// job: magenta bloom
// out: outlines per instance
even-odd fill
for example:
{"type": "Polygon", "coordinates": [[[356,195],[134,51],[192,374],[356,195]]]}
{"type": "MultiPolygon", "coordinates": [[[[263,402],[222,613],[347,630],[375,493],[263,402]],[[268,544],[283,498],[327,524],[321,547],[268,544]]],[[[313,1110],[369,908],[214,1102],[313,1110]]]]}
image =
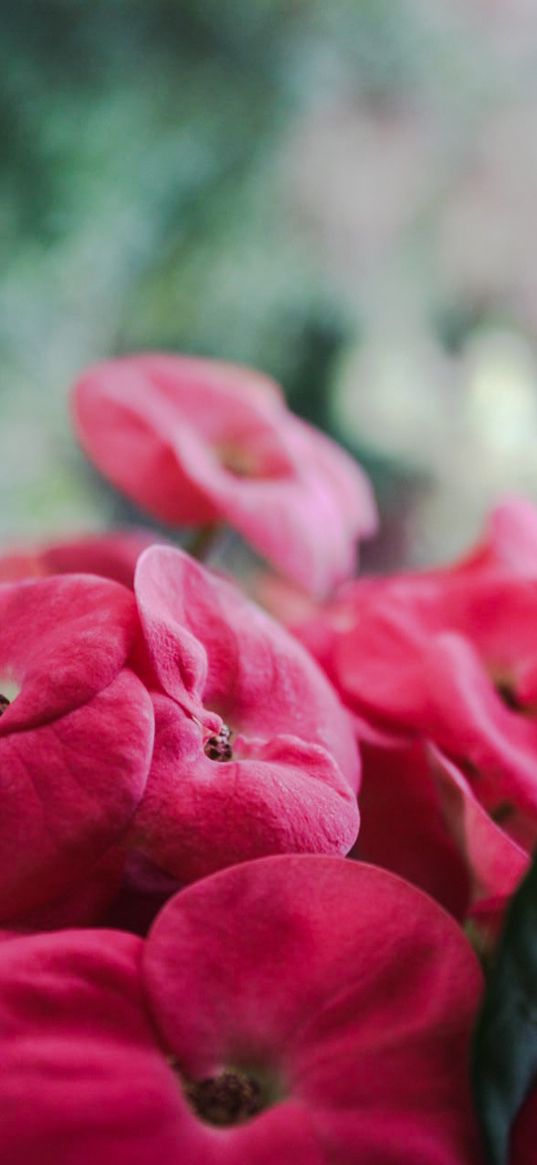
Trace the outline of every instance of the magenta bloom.
{"type": "MultiPolygon", "coordinates": [[[[181,551],[166,547],[152,547],[143,554],[137,566],[134,589],[146,648],[145,680],[152,689],[156,724],[155,749],[149,782],[131,831],[132,843],[182,883],[234,862],[277,852],[348,852],[359,828],[356,795],[360,769],[351,721],[325,677],[300,644],[230,583],[207,571],[181,551]]],[[[143,673],[144,661],[141,655],[138,664],[143,673]]]]}
{"type": "Polygon", "coordinates": [[[481,986],[480,970],[464,935],[441,909],[418,891],[384,871],[332,858],[288,855],[232,867],[179,893],[163,908],[146,941],[117,932],[80,931],[4,941],[0,946],[0,1158],[14,1165],[146,1165],[284,1165],[482,1165],[467,1081],[468,1041],[481,986]]]}
{"type": "Polygon", "coordinates": [[[89,893],[78,885],[83,878],[102,879],[99,863],[109,864],[109,853],[126,829],[141,798],[149,770],[153,740],[154,716],[148,692],[128,664],[139,627],[133,594],[115,583],[87,576],[65,576],[0,586],[0,919],[11,919],[53,902],[59,897],[89,893]]]}
{"type": "MultiPolygon", "coordinates": [[[[433,840],[449,830],[468,871],[468,910],[497,918],[524,871],[537,838],[537,575],[532,568],[537,522],[530,506],[510,501],[494,512],[485,540],[472,554],[454,567],[351,583],[334,603],[312,615],[299,634],[319,658],[354,717],[360,737],[374,746],[365,765],[364,817],[368,814],[358,852],[373,861],[385,861],[387,848],[397,837],[397,854],[387,863],[406,875],[420,864],[433,840]],[[422,836],[429,818],[429,847],[420,845],[416,823],[422,836]],[[409,762],[410,752],[419,741],[420,761],[409,762]],[[389,811],[394,815],[394,833],[389,829],[389,811]]],[[[445,838],[432,865],[417,880],[429,890],[440,884],[445,838]]],[[[447,902],[454,884],[447,865],[441,900],[447,902]]]]}
{"type": "Polygon", "coordinates": [[[86,370],[73,392],[75,423],[83,448],[105,476],[146,510],[167,523],[192,525],[224,521],[236,529],[264,557],[306,590],[321,596],[354,572],[357,541],[375,531],[377,515],[369,484],[360,467],[331,440],[289,412],[277,384],[254,370],[197,358],[150,354],[103,362],[86,370]]]}
{"type": "Polygon", "coordinates": [[[116,531],[100,534],[90,534],[29,546],[14,548],[0,556],[0,582],[12,581],[55,574],[74,573],[89,573],[112,579],[132,588],[135,564],[142,551],[156,541],[154,533],[142,529],[116,531]]]}
{"type": "Polygon", "coordinates": [[[355,624],[340,638],[335,651],[335,663],[345,694],[357,711],[363,724],[388,737],[393,730],[396,739],[420,737],[436,744],[434,771],[439,787],[444,816],[468,863],[473,904],[496,898],[499,906],[511,894],[527,865],[527,856],[537,839],[537,582],[489,572],[440,580],[420,578],[381,583],[377,597],[370,590],[363,605],[357,602],[355,624]]]}

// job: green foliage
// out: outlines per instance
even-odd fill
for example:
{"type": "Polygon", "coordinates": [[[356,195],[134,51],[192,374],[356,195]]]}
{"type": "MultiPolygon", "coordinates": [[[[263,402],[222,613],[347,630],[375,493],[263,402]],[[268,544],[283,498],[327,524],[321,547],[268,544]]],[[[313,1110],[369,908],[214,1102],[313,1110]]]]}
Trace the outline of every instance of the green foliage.
{"type": "MultiPolygon", "coordinates": [[[[281,379],[294,407],[318,424],[330,427],[332,390],[338,359],[385,311],[389,322],[414,301],[434,324],[447,313],[432,259],[431,233],[444,179],[462,158],[481,106],[498,99],[497,75],[485,51],[478,60],[463,23],[444,6],[425,5],[419,0],[114,0],[19,0],[0,6],[0,126],[2,161],[0,188],[0,496],[0,537],[34,535],[38,527],[36,497],[47,496],[58,458],[63,466],[48,512],[51,531],[71,515],[93,523],[98,504],[87,474],[85,495],[77,484],[82,462],[76,463],[65,413],[66,388],[83,365],[99,357],[145,348],[185,350],[250,363],[281,379]],[[332,154],[326,135],[316,154],[316,119],[344,118],[348,151],[352,155],[356,120],[378,125],[380,154],[391,148],[383,130],[403,111],[435,126],[444,144],[440,176],[432,166],[418,204],[389,246],[375,243],[376,189],[370,182],[372,251],[357,168],[351,165],[363,251],[350,240],[348,270],[331,248],[332,226],[339,239],[338,204],[315,189],[318,175],[334,166],[329,187],[346,186],[345,145],[332,154]],[[25,429],[14,469],[10,448],[25,429]],[[294,166],[305,142],[306,161],[294,166]]],[[[455,302],[445,331],[464,334],[474,323],[468,303],[455,302]]],[[[346,191],[343,229],[352,235],[352,192],[346,191]]],[[[382,488],[396,479],[384,461],[374,484],[382,488]]],[[[383,200],[386,168],[380,164],[378,202],[383,200]]],[[[102,521],[110,515],[106,494],[102,494],[102,521]]],[[[371,467],[372,451],[356,450],[371,467]]]]}
{"type": "Polygon", "coordinates": [[[511,903],[502,939],[491,971],[484,1003],[476,1031],[474,1049],[474,1092],[491,1165],[508,1165],[510,1132],[517,1114],[537,1075],[537,859],[511,903]]]}

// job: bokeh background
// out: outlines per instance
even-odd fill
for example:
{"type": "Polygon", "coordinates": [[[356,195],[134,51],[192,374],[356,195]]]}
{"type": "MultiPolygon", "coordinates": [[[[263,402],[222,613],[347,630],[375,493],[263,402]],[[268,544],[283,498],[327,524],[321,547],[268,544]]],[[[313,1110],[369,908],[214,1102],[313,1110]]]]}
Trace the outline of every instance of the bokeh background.
{"type": "Polygon", "coordinates": [[[152,346],[248,361],[282,380],[293,408],[337,436],[360,457],[374,479],[383,515],[383,534],[365,555],[369,568],[439,560],[460,551],[475,535],[488,504],[506,492],[522,491],[537,501],[537,15],[534,0],[91,0],[20,0],[0,7],[0,107],[2,166],[0,194],[0,534],[3,544],[135,518],[85,464],[70,433],[65,403],[69,385],[81,366],[103,356],[152,346]]]}

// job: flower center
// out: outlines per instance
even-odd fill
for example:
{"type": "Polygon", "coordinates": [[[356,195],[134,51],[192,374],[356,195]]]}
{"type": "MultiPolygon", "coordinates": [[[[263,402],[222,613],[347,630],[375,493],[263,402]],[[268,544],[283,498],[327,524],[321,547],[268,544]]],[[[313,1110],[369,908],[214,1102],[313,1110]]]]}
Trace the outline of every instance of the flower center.
{"type": "Polygon", "coordinates": [[[227,725],[223,724],[218,734],[213,735],[208,738],[204,745],[204,751],[206,756],[210,759],[219,762],[228,762],[233,758],[233,754],[231,742],[231,730],[227,725]]]}
{"type": "Polygon", "coordinates": [[[519,712],[525,710],[518,698],[514,685],[504,678],[495,683],[496,691],[502,701],[510,710],[519,712]]]}
{"type": "Polygon", "coordinates": [[[490,809],[489,814],[493,821],[502,826],[506,824],[512,816],[516,813],[516,808],[514,804],[504,800],[505,801],[500,802],[490,809]]]}
{"type": "Polygon", "coordinates": [[[10,705],[11,701],[4,695],[0,692],[0,718],[5,711],[10,705]]]}
{"type": "Polygon", "coordinates": [[[265,1106],[261,1086],[255,1078],[244,1072],[235,1069],[223,1071],[220,1075],[195,1082],[185,1080],[183,1087],[185,1095],[190,1105],[200,1118],[211,1125],[222,1127],[240,1124],[262,1111],[265,1106]]]}
{"type": "Polygon", "coordinates": [[[257,460],[247,446],[232,442],[228,442],[219,446],[217,452],[221,465],[229,472],[238,477],[253,477],[260,476],[257,460]]]}
{"type": "Polygon", "coordinates": [[[214,452],[222,468],[233,476],[240,479],[267,480],[282,478],[294,473],[294,467],[277,438],[275,442],[271,436],[243,435],[237,438],[220,441],[214,445],[214,452]]]}

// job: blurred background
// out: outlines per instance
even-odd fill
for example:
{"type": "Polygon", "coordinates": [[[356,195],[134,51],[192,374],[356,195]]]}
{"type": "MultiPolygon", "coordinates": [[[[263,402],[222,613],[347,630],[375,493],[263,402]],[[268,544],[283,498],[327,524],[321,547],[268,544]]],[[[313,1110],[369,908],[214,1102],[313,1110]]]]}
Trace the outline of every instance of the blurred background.
{"type": "Polygon", "coordinates": [[[252,363],[282,380],[293,408],[330,432],[355,452],[373,477],[383,516],[383,534],[365,555],[370,569],[439,560],[458,552],[475,536],[487,505],[506,492],[522,491],[537,501],[537,22],[533,0],[132,0],[20,0],[0,7],[0,107],[2,163],[0,194],[0,534],[3,543],[89,528],[134,516],[84,462],[71,436],[66,409],[67,387],[83,365],[100,357],[149,347],[181,350],[252,363]]]}

